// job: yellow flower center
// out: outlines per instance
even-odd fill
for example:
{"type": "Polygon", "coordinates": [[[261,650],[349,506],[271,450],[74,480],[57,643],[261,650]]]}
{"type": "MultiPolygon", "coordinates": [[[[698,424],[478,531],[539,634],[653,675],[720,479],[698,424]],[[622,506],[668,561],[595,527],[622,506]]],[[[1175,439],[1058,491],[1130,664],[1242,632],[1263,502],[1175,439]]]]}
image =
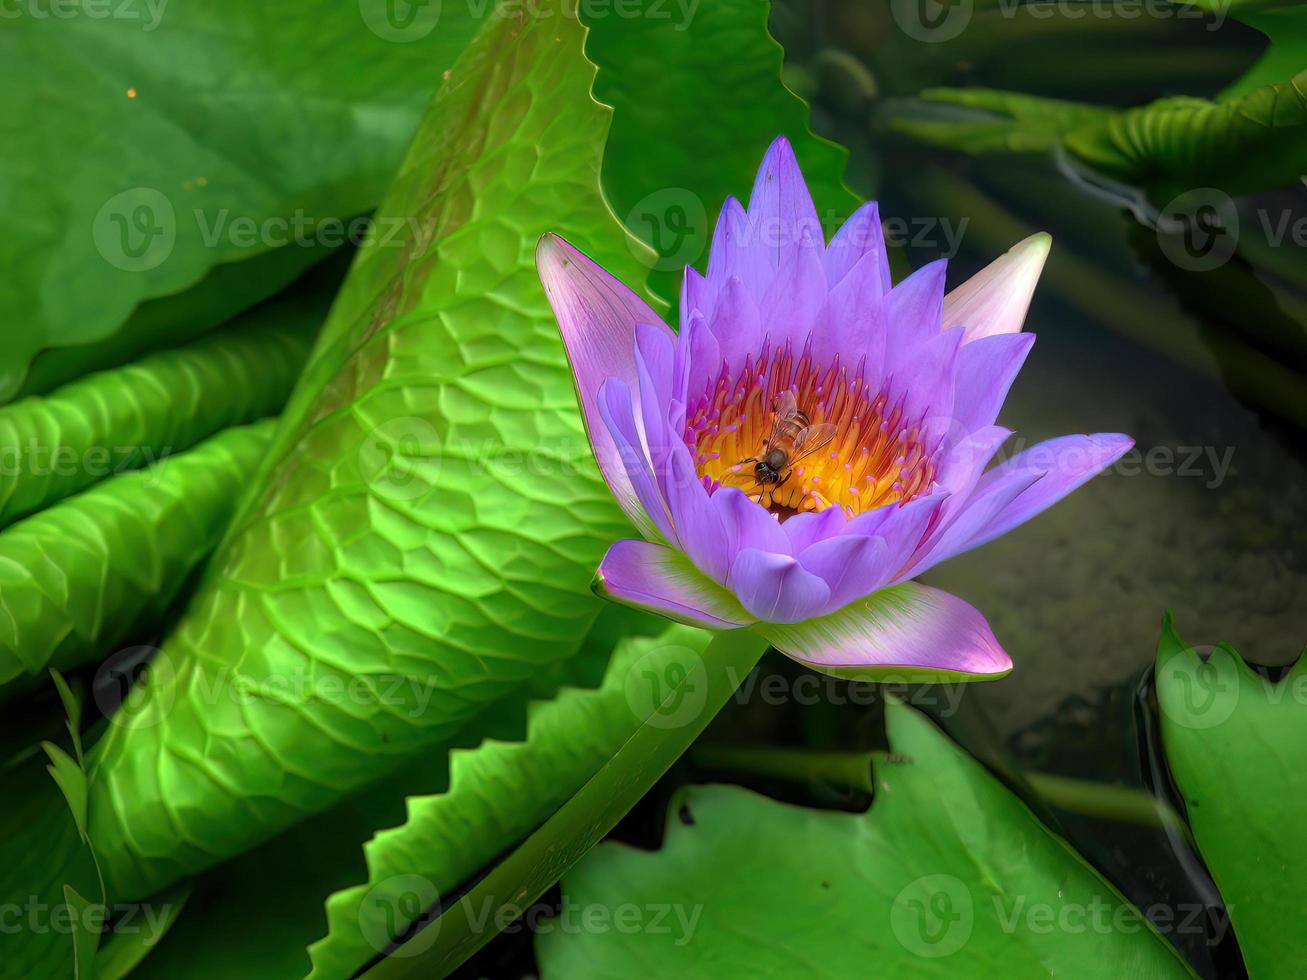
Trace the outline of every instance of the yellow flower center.
{"type": "Polygon", "coordinates": [[[892,503],[906,503],[930,487],[935,467],[917,420],[904,418],[901,403],[891,404],[888,394],[871,390],[862,380],[860,370],[850,373],[836,359],[824,369],[805,353],[796,360],[788,345],[764,350],[755,364],[751,356],[737,376],[723,368],[712,388],[688,405],[686,440],[694,454],[697,472],[711,493],[721,486],[736,486],[780,518],[839,505],[850,516],[892,503]],[[818,450],[805,454],[801,430],[830,423],[835,430],[818,450]],[[778,411],[784,392],[793,394],[799,418],[780,419],[778,411]]]}

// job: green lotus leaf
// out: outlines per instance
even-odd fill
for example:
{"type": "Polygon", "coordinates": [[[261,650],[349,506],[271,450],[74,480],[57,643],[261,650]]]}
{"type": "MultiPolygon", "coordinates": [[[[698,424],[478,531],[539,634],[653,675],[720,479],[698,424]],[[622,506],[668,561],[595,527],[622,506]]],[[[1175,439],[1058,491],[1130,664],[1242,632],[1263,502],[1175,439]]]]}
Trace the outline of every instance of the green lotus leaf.
{"type": "Polygon", "coordinates": [[[546,229],[566,234],[631,284],[642,281],[644,253],[622,235],[599,190],[599,164],[611,113],[589,95],[595,68],[580,53],[584,28],[569,16],[498,20],[462,55],[434,100],[377,220],[399,219],[396,246],[362,249],[271,447],[255,496],[237,519],[185,614],[151,666],[133,716],[114,726],[92,754],[91,831],[113,896],[139,896],[242,850],[392,771],[409,756],[439,745],[545,668],[574,654],[601,606],[587,584],[608,543],[629,530],[592,460],[575,403],[570,371],[534,267],[534,243],[546,229]]]}
{"type": "Polygon", "coordinates": [[[108,477],[145,466],[181,451],[230,426],[249,423],[275,414],[282,408],[306,360],[318,320],[282,305],[274,305],[237,321],[235,326],[184,347],[160,352],[126,366],[94,374],[68,384],[45,396],[34,396],[0,408],[0,528],[33,514],[108,477]]]}
{"type": "Polygon", "coordinates": [[[227,429],[190,450],[154,463],[148,468],[119,475],[0,532],[0,698],[8,697],[44,679],[49,668],[64,670],[86,663],[162,619],[190,575],[220,539],[242,490],[266,448],[274,421],[227,429]]]}
{"type": "Polygon", "coordinates": [[[1302,657],[1276,682],[1254,671],[1235,650],[1223,644],[1202,654],[1182,642],[1169,615],[1163,624],[1156,667],[1156,685],[1165,753],[1200,851],[1226,903],[1248,973],[1255,980],[1295,977],[1307,944],[1297,927],[1307,905],[1307,846],[1295,829],[1307,804],[1307,658],[1302,657]]]}
{"type": "MultiPolygon", "coordinates": [[[[143,301],[183,293],[219,267],[282,249],[323,254],[350,234],[348,223],[377,205],[434,87],[494,4],[401,5],[382,0],[327,4],[296,0],[271,5],[250,0],[213,4],[144,0],[95,15],[65,4],[53,15],[7,14],[0,49],[0,87],[12,94],[0,130],[7,150],[0,165],[0,208],[10,230],[0,245],[0,318],[8,327],[0,367],[0,402],[19,390],[30,361],[40,352],[101,342],[113,335],[143,301]]],[[[192,337],[194,302],[176,308],[175,330],[192,337]]],[[[245,304],[262,295],[238,276],[245,304]]]]}
{"type": "Polygon", "coordinates": [[[865,814],[823,811],[784,805],[734,786],[687,787],[671,804],[663,847],[655,853],[607,843],[593,850],[564,881],[562,916],[538,926],[536,946],[544,978],[611,978],[668,973],[686,977],[1026,976],[1125,977],[1192,977],[1182,958],[1121,895],[1002,785],[916,711],[893,702],[887,709],[892,756],[875,771],[876,800],[865,814]]]}

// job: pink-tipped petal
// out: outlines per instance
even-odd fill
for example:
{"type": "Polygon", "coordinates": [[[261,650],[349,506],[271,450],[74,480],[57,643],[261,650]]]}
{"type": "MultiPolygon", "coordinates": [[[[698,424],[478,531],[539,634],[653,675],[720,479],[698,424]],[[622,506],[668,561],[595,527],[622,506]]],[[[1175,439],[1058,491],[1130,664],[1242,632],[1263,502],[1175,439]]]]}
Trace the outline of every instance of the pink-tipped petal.
{"type": "Polygon", "coordinates": [[[607,598],[661,615],[682,623],[709,629],[732,629],[751,624],[753,619],[729,592],[703,576],[682,554],[665,546],[637,540],[620,540],[611,547],[597,571],[593,587],[597,593],[607,598]]]}
{"type": "Polygon", "coordinates": [[[985,473],[975,489],[977,495],[986,493],[999,483],[1022,471],[1035,471],[1044,474],[1020,494],[967,542],[967,548],[973,548],[989,541],[1024,523],[1063,498],[1115,462],[1134,445],[1134,440],[1120,433],[1097,433],[1099,434],[1065,436],[1045,441],[1022,452],[985,473]]]}
{"type": "Polygon", "coordinates": [[[636,324],[643,323],[674,336],[653,310],[633,292],[574,247],[556,235],[544,235],[536,248],[537,269],[558,323],[575,382],[585,424],[600,470],[624,512],[642,533],[649,533],[651,523],[640,504],[616,445],[602,419],[599,401],[599,388],[609,377],[623,380],[631,392],[636,392],[638,383],[633,355],[636,324]]]}
{"type": "Polygon", "coordinates": [[[985,618],[973,606],[950,594],[912,581],[876,592],[824,617],[789,625],[761,623],[754,628],[787,656],[820,671],[846,677],[907,681],[976,680],[1000,677],[1012,670],[1012,662],[995,638],[985,618]]]}
{"type": "Polygon", "coordinates": [[[1021,330],[1037,283],[1051,248],[1052,236],[1041,232],[1024,240],[948,294],[944,302],[942,325],[945,329],[956,326],[965,327],[967,342],[1003,333],[1014,333],[1021,330]]]}

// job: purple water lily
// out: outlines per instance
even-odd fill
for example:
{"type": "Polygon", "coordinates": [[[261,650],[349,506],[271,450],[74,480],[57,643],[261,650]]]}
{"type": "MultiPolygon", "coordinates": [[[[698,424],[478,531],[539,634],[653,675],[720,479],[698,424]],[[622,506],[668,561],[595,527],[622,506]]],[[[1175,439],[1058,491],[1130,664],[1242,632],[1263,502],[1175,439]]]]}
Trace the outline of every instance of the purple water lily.
{"type": "Polygon", "coordinates": [[[861,207],[827,244],[790,145],[779,138],[766,154],[747,207],[728,199],[714,233],[706,277],[686,268],[678,336],[639,297],[562,239],[548,234],[537,249],[538,268],[564,338],[591,443],[605,480],[644,540],[618,540],[597,569],[596,587],[604,596],[713,630],[752,627],[784,653],[817,669],[841,675],[978,678],[1004,675],[1013,665],[980,612],[954,595],[911,581],[936,563],[998,537],[1054,503],[1120,457],[1134,443],[1120,434],[1073,435],[1047,441],[987,469],[1011,431],[993,423],[1035,337],[1020,330],[1051,243],[1047,234],[1033,235],[946,296],[943,259],[892,285],[876,204],[861,207]]]}

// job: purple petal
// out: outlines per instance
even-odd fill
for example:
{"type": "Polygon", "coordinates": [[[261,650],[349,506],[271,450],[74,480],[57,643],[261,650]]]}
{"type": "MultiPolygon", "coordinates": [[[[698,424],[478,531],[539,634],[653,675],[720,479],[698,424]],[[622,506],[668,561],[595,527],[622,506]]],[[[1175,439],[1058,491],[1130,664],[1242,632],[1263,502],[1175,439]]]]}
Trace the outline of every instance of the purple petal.
{"type": "Polygon", "coordinates": [[[888,546],[883,538],[844,534],[813,544],[797,556],[801,565],[824,581],[830,589],[830,599],[823,613],[841,608],[854,600],[874,592],[888,581],[894,569],[887,567],[888,546]]]}
{"type": "Polygon", "coordinates": [[[754,628],[787,656],[821,671],[847,677],[922,681],[990,679],[1011,671],[1012,662],[997,641],[984,617],[966,602],[940,590],[911,582],[885,589],[829,615],[793,625],[760,624],[754,628]]]}
{"type": "Polygon", "coordinates": [[[1051,247],[1051,235],[1039,233],[1020,242],[1005,254],[951,292],[945,300],[941,325],[946,329],[957,325],[966,328],[966,343],[996,334],[1017,332],[1021,330],[1037,283],[1051,247]]]}
{"type": "Polygon", "coordinates": [[[897,370],[919,342],[939,332],[944,295],[947,260],[939,258],[915,271],[886,294],[885,301],[887,328],[887,370],[897,370]]]}
{"type": "Polygon", "coordinates": [[[950,496],[945,490],[911,500],[908,504],[884,506],[857,516],[848,523],[844,534],[875,536],[885,540],[887,548],[885,562],[892,581],[901,577],[901,570],[938,524],[943,511],[950,501],[950,496]]]}
{"type": "Polygon", "coordinates": [[[796,349],[801,349],[816,324],[827,298],[826,281],[819,248],[808,247],[797,250],[776,270],[760,304],[763,336],[770,337],[773,342],[782,343],[788,339],[794,341],[796,349]]]}
{"type": "Polygon", "coordinates": [[[761,299],[772,277],[773,270],[763,244],[756,240],[750,227],[748,215],[741,203],[734,198],[728,198],[721,209],[710,247],[707,277],[709,291],[716,291],[731,277],[738,277],[756,301],[761,299]]]}
{"type": "Polygon", "coordinates": [[[810,546],[843,531],[848,520],[842,508],[838,507],[829,507],[823,510],[803,513],[790,517],[781,527],[789,540],[790,546],[787,553],[797,555],[810,546]]]}
{"type": "Polygon", "coordinates": [[[626,468],[618,456],[617,447],[602,420],[599,404],[599,388],[607,378],[619,378],[633,390],[638,382],[632,355],[636,324],[645,323],[673,335],[644,301],[571,245],[553,234],[542,237],[536,251],[537,268],[547,296],[556,316],[574,378],[588,435],[601,472],[625,514],[645,534],[651,530],[650,522],[639,502],[626,468]]]}
{"type": "Polygon", "coordinates": [[[977,546],[973,542],[977,534],[990,524],[1015,498],[1026,490],[1043,475],[1037,471],[1022,470],[1013,472],[986,488],[984,492],[973,494],[938,532],[920,548],[908,566],[897,578],[900,580],[919,576],[935,565],[977,546]]]}
{"type": "Polygon", "coordinates": [[[1134,445],[1134,440],[1122,434],[1101,433],[1089,435],[1071,435],[1048,440],[1022,452],[987,472],[977,485],[976,494],[984,493],[1016,472],[1033,470],[1045,474],[1003,509],[967,543],[967,547],[975,547],[994,539],[1028,520],[1058,501],[1115,462],[1134,445]]]}
{"type": "Polygon", "coordinates": [[[1035,340],[1035,335],[1026,333],[1011,333],[986,337],[964,344],[958,356],[953,414],[961,426],[968,431],[993,424],[1035,340]]]}
{"type": "Polygon", "coordinates": [[[638,540],[620,540],[611,547],[597,571],[594,587],[597,594],[665,616],[678,622],[709,629],[730,629],[751,624],[752,619],[730,593],[701,575],[682,554],[664,546],[638,540]]]}
{"type": "Polygon", "coordinates": [[[789,538],[779,521],[762,506],[749,498],[736,487],[722,487],[712,494],[711,500],[728,526],[735,529],[734,536],[740,548],[754,548],[778,554],[792,554],[789,538]]]}
{"type": "Polygon", "coordinates": [[[622,380],[614,378],[605,382],[600,388],[598,400],[602,426],[614,444],[613,454],[622,468],[642,521],[632,520],[641,533],[653,537],[660,535],[674,545],[678,542],[663,498],[654,480],[649,461],[642,448],[629,389],[622,380]]]}
{"type": "Polygon", "coordinates": [[[722,359],[719,345],[703,316],[695,312],[689,317],[677,346],[674,374],[676,391],[680,400],[687,403],[705,394],[716,381],[722,366],[722,359]]]}
{"type": "Polygon", "coordinates": [[[766,552],[753,548],[745,548],[737,554],[731,568],[729,584],[731,590],[749,612],[762,621],[778,623],[794,623],[813,617],[825,606],[830,597],[830,589],[822,579],[803,568],[796,559],[790,556],[766,552]]]}
{"type": "Polygon", "coordinates": [[[883,375],[886,344],[886,331],[879,255],[872,253],[866,255],[837,283],[830,288],[824,306],[812,328],[813,356],[817,363],[829,364],[838,353],[846,367],[856,369],[860,361],[864,366],[863,376],[871,383],[879,382],[883,375]]]}
{"type": "Polygon", "coordinates": [[[671,472],[665,487],[677,536],[681,546],[697,568],[714,581],[725,585],[737,545],[737,532],[734,524],[724,520],[695,471],[688,448],[682,444],[670,454],[671,472]]]}
{"type": "Polygon", "coordinates": [[[952,330],[941,333],[936,332],[923,342],[915,344],[907,353],[906,357],[895,354],[896,365],[891,369],[886,385],[902,402],[904,417],[911,420],[925,420],[950,429],[955,428],[953,414],[956,368],[962,341],[962,330],[952,330]]]}
{"type": "Polygon", "coordinates": [[[682,286],[680,312],[682,322],[686,321],[692,312],[697,312],[706,317],[713,307],[715,300],[715,291],[707,279],[690,266],[685,266],[682,286]]]}
{"type": "Polygon", "coordinates": [[[713,373],[714,379],[723,362],[732,373],[737,373],[742,369],[747,355],[757,357],[762,345],[763,335],[762,318],[757,304],[738,277],[732,276],[722,284],[708,324],[716,340],[720,356],[713,373]]]}
{"type": "Polygon", "coordinates": [[[751,244],[760,244],[767,276],[771,277],[794,262],[802,252],[814,251],[820,265],[825,243],[817,213],[791,146],[784,137],[778,137],[767,150],[756,178],[748,203],[749,233],[751,244]]]}
{"type": "Polygon", "coordinates": [[[833,286],[841,282],[845,276],[868,256],[874,256],[871,263],[876,270],[882,294],[889,292],[892,286],[889,264],[877,202],[870,202],[861,206],[839,230],[825,249],[825,265],[828,282],[833,286]]]}

